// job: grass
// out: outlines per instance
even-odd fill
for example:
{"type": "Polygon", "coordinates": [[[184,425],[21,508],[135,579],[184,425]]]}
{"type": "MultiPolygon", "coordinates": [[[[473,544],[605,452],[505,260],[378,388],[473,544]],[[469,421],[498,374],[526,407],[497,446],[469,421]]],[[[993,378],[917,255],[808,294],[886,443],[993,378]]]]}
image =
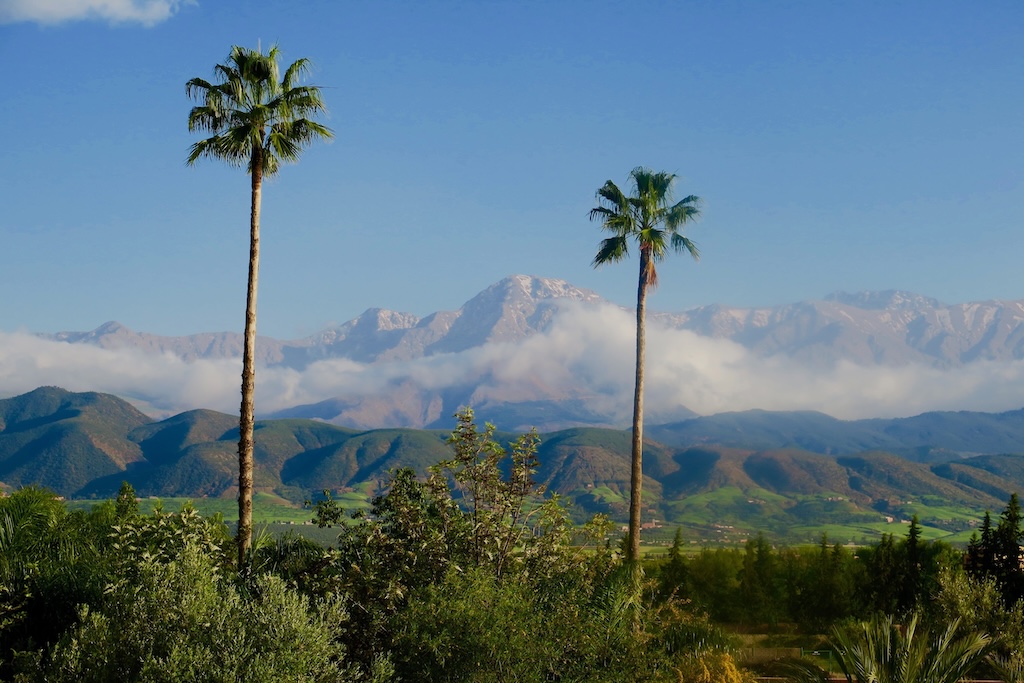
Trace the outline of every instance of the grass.
{"type": "MultiPolygon", "coordinates": [[[[254,495],[253,506],[254,531],[257,535],[266,532],[276,537],[290,535],[297,535],[327,547],[335,544],[339,533],[337,528],[320,528],[312,523],[314,514],[312,509],[302,507],[274,494],[261,492],[254,495]]],[[[139,511],[145,515],[151,515],[158,506],[166,512],[176,512],[189,503],[204,517],[220,516],[233,534],[238,518],[237,500],[225,498],[149,497],[139,500],[139,511]]],[[[353,491],[334,496],[347,511],[369,507],[369,499],[365,492],[353,491]]],[[[89,510],[102,503],[92,499],[66,501],[67,508],[74,510],[89,510]]]]}
{"type": "Polygon", "coordinates": [[[589,489],[585,492],[593,497],[597,501],[603,503],[628,503],[628,499],[624,496],[614,491],[607,486],[602,485],[589,489]]]}
{"type": "MultiPolygon", "coordinates": [[[[236,523],[238,519],[238,505],[236,499],[224,498],[151,497],[140,499],[139,504],[140,512],[149,516],[159,506],[166,512],[176,512],[184,505],[189,502],[204,517],[220,516],[225,522],[236,523]]],[[[253,520],[255,524],[301,525],[312,521],[314,514],[311,509],[303,507],[274,494],[259,492],[253,496],[253,520]]],[[[369,499],[365,492],[353,491],[340,494],[334,497],[346,511],[369,507],[369,499]]],[[[98,504],[96,500],[73,500],[67,502],[69,509],[87,510],[98,504]]]]}

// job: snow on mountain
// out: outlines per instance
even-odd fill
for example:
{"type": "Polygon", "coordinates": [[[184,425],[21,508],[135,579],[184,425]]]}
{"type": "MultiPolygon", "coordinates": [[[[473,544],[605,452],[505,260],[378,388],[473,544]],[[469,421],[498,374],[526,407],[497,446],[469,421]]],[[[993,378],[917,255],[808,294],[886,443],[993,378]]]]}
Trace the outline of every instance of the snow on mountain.
{"type": "MultiPolygon", "coordinates": [[[[861,364],[902,365],[917,361],[945,368],[981,359],[1002,360],[1024,358],[1024,301],[992,301],[945,305],[932,298],[890,289],[882,292],[834,293],[820,300],[763,308],[731,308],[713,304],[678,313],[651,312],[651,323],[692,331],[702,336],[732,340],[762,356],[783,355],[813,363],[833,363],[841,359],[861,364]]],[[[300,340],[284,341],[261,337],[256,350],[261,363],[299,368],[326,358],[346,358],[364,363],[409,360],[426,356],[463,351],[494,342],[517,343],[545,329],[565,301],[593,304],[607,303],[594,292],[575,287],[563,280],[517,275],[501,280],[470,299],[458,311],[442,311],[423,317],[373,307],[351,321],[300,340]]],[[[238,357],[241,352],[241,334],[226,332],[167,337],[135,332],[113,321],[88,332],[65,332],[44,336],[53,340],[96,345],[105,348],[133,348],[152,353],[171,353],[185,359],[238,357]]]]}
{"type": "MultiPolygon", "coordinates": [[[[286,414],[312,416],[352,426],[423,426],[447,419],[455,408],[466,403],[498,412],[526,425],[621,424],[631,389],[629,316],[591,291],[580,289],[562,280],[514,275],[486,288],[455,311],[440,311],[424,317],[374,307],[345,323],[300,340],[258,339],[257,360],[269,369],[315,373],[318,385],[345,395],[316,402],[292,401],[286,414]],[[311,367],[320,361],[331,361],[334,365],[311,367]],[[580,365],[580,358],[589,354],[589,365],[580,365]],[[554,330],[558,341],[544,337],[554,330]]],[[[902,291],[836,293],[822,299],[771,307],[743,308],[709,305],[683,312],[649,312],[649,326],[690,331],[702,337],[733,342],[752,358],[784,358],[789,372],[803,367],[812,378],[846,363],[865,368],[925,367],[937,371],[970,367],[976,361],[1001,362],[1024,358],[1024,301],[990,301],[945,305],[934,299],[902,291]]],[[[184,360],[237,358],[241,352],[241,336],[234,333],[211,333],[169,338],[137,332],[111,321],[92,331],[44,335],[55,341],[178,356],[184,360]]],[[[734,363],[701,368],[708,389],[693,388],[706,397],[720,390],[734,363]]],[[[664,393],[667,403],[652,402],[651,410],[665,407],[680,420],[686,402],[664,393]]],[[[286,391],[294,391],[294,380],[283,380],[286,391]]],[[[654,365],[650,379],[656,383],[658,368],[654,365]]],[[[662,393],[676,386],[662,382],[662,393]]]]}

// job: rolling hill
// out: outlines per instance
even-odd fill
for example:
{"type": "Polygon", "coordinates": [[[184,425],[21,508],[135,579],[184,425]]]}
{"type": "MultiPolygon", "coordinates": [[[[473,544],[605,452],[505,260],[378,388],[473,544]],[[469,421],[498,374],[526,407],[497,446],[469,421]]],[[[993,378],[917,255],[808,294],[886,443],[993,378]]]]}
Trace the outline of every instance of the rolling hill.
{"type": "MultiPolygon", "coordinates": [[[[899,435],[928,435],[961,444],[1000,443],[1012,437],[1020,412],[1000,415],[956,413],[943,428],[942,415],[917,417],[893,427],[887,421],[866,421],[863,431],[817,413],[775,414],[762,412],[693,419],[697,426],[667,425],[649,432],[671,436],[675,444],[650,440],[645,444],[645,518],[667,525],[683,524],[702,537],[727,529],[756,529],[783,536],[803,529],[810,536],[829,525],[843,525],[851,533],[878,534],[886,525],[916,513],[933,526],[953,531],[964,529],[986,509],[998,510],[1011,492],[1024,488],[1024,455],[994,454],[923,463],[873,448],[833,455],[813,452],[799,445],[828,444],[833,437],[845,450],[883,438],[900,445],[899,435]],[[826,428],[812,438],[800,429],[826,428]]],[[[208,410],[191,411],[153,422],[117,397],[45,387],[0,403],[0,480],[8,487],[42,484],[67,497],[110,497],[125,479],[143,496],[235,497],[237,418],[208,410]]],[[[411,467],[420,473],[450,455],[446,431],[405,429],[355,430],[319,421],[294,418],[256,422],[256,490],[299,501],[322,488],[342,492],[375,490],[398,467],[411,467]]],[[[571,497],[580,515],[599,511],[624,520],[628,495],[630,438],[628,431],[591,427],[577,427],[542,434],[536,479],[550,491],[571,497]]],[[[502,442],[515,437],[505,432],[502,442]]]]}

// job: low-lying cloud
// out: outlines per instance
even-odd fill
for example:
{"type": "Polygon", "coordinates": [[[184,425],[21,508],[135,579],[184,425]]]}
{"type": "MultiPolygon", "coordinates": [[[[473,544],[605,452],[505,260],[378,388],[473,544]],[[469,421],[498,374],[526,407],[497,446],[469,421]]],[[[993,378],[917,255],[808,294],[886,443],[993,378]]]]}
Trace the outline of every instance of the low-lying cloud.
{"type": "Polygon", "coordinates": [[[148,27],[166,20],[175,14],[182,5],[188,4],[193,0],[0,0],[0,23],[34,22],[42,24],[56,24],[71,21],[96,19],[113,23],[138,23],[148,27]]]}
{"type": "MultiPolygon", "coordinates": [[[[1024,406],[1024,361],[980,361],[947,370],[917,364],[898,367],[864,366],[842,361],[827,369],[812,368],[785,357],[760,358],[736,343],[652,325],[648,328],[646,402],[649,422],[676,420],[682,407],[704,414],[760,408],[771,410],[818,410],[843,419],[907,416],[931,410],[1003,411],[1024,406]]],[[[399,385],[434,393],[457,387],[475,387],[472,400],[483,402],[575,397],[619,423],[627,423],[631,412],[635,334],[632,314],[615,307],[569,306],[558,313],[547,330],[516,344],[490,344],[461,352],[399,362],[364,364],[341,358],[318,361],[301,370],[279,367],[259,367],[257,374],[257,409],[262,414],[336,397],[386,396],[399,385]]],[[[195,407],[238,413],[240,359],[184,361],[170,354],[156,355],[130,349],[110,350],[88,345],[45,340],[26,333],[0,333],[0,395],[12,396],[49,384],[75,391],[101,391],[123,396],[153,415],[164,416],[195,407]]]]}

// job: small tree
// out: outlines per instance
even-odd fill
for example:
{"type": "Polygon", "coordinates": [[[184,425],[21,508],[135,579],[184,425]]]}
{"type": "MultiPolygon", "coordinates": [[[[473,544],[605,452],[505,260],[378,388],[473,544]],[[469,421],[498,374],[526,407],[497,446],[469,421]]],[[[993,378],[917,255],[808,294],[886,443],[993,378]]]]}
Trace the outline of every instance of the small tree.
{"type": "Polygon", "coordinates": [[[668,559],[660,565],[658,572],[661,596],[665,598],[675,595],[680,596],[685,590],[685,585],[687,578],[687,564],[682,552],[683,540],[681,527],[677,527],[672,544],[668,553],[668,559]]]}
{"type": "MultiPolygon", "coordinates": [[[[478,430],[471,409],[457,413],[458,423],[450,439],[454,457],[435,465],[427,482],[420,482],[410,468],[395,472],[385,493],[374,498],[369,516],[356,524],[343,525],[329,567],[320,567],[326,592],[346,595],[350,600],[351,628],[344,637],[350,656],[368,667],[376,654],[394,649],[396,634],[409,631],[410,607],[414,599],[444,612],[444,619],[426,616],[427,627],[435,632],[467,615],[453,615],[455,601],[463,609],[466,590],[478,588],[490,597],[530,594],[530,604],[518,606],[537,614],[552,612],[568,600],[568,592],[586,593],[592,589],[587,582],[608,565],[607,553],[592,553],[573,541],[597,542],[609,531],[606,517],[598,516],[580,530],[573,526],[563,503],[555,497],[546,498],[534,479],[538,438],[534,431],[517,438],[507,451],[495,441],[493,424],[478,430]],[[450,589],[464,597],[451,602],[450,589]]],[[[343,511],[330,498],[317,505],[317,519],[323,526],[340,523],[343,511]]],[[[423,662],[396,653],[396,666],[422,669],[423,662]]],[[[492,614],[497,622],[515,615],[492,614]]],[[[492,643],[501,641],[500,633],[489,636],[492,643]]],[[[476,604],[474,609],[487,611],[488,604],[476,604]]],[[[570,609],[583,609],[583,605],[569,602],[570,609]]],[[[472,617],[475,629],[486,625],[472,617]]],[[[428,649],[437,643],[416,643],[428,649]]],[[[527,642],[529,633],[516,642],[527,642]]],[[[475,592],[469,601],[481,599],[475,592]]]]}
{"type": "Polygon", "coordinates": [[[115,516],[119,519],[132,518],[139,515],[139,505],[135,490],[129,482],[123,481],[119,491],[115,503],[115,516]]]}
{"type": "Polygon", "coordinates": [[[756,538],[747,541],[740,578],[740,590],[747,619],[755,623],[776,623],[778,614],[778,605],[782,601],[776,577],[776,559],[771,547],[761,533],[756,538]]]}
{"type": "Polygon", "coordinates": [[[903,562],[892,534],[883,534],[881,540],[862,555],[866,558],[866,565],[869,593],[866,597],[871,612],[894,613],[898,607],[903,580],[903,562]]]}
{"type": "Polygon", "coordinates": [[[921,530],[918,517],[915,513],[912,518],[907,537],[903,544],[904,567],[899,604],[900,609],[906,611],[912,610],[917,604],[923,593],[923,585],[922,566],[924,550],[921,540],[921,530]]]}
{"type": "Polygon", "coordinates": [[[1024,573],[1021,568],[1021,544],[1024,539],[1024,532],[1021,528],[1022,513],[1017,494],[1013,493],[1001,515],[999,523],[993,535],[995,573],[1003,594],[1006,604],[1011,605],[1024,597],[1024,573]]]}
{"type": "Polygon", "coordinates": [[[447,478],[452,479],[460,502],[467,510],[471,530],[470,545],[474,565],[490,565],[499,580],[504,572],[512,554],[522,544],[530,531],[530,522],[541,509],[540,502],[545,487],[538,486],[533,477],[538,467],[537,452],[539,437],[535,429],[517,438],[507,451],[494,440],[495,426],[487,422],[482,433],[475,423],[473,410],[467,407],[456,414],[457,425],[448,441],[454,451],[454,457],[431,468],[431,485],[437,491],[447,490],[447,478]],[[507,477],[501,468],[506,457],[509,461],[507,477]]]}
{"type": "Polygon", "coordinates": [[[1022,557],[1021,543],[1024,538],[1024,532],[1021,528],[1022,514],[1017,494],[1013,493],[1001,515],[997,526],[993,529],[990,513],[986,511],[982,526],[980,540],[976,535],[972,535],[965,560],[966,565],[972,577],[979,578],[991,577],[996,581],[1005,604],[1011,606],[1024,597],[1024,571],[1021,566],[1022,557]]]}

